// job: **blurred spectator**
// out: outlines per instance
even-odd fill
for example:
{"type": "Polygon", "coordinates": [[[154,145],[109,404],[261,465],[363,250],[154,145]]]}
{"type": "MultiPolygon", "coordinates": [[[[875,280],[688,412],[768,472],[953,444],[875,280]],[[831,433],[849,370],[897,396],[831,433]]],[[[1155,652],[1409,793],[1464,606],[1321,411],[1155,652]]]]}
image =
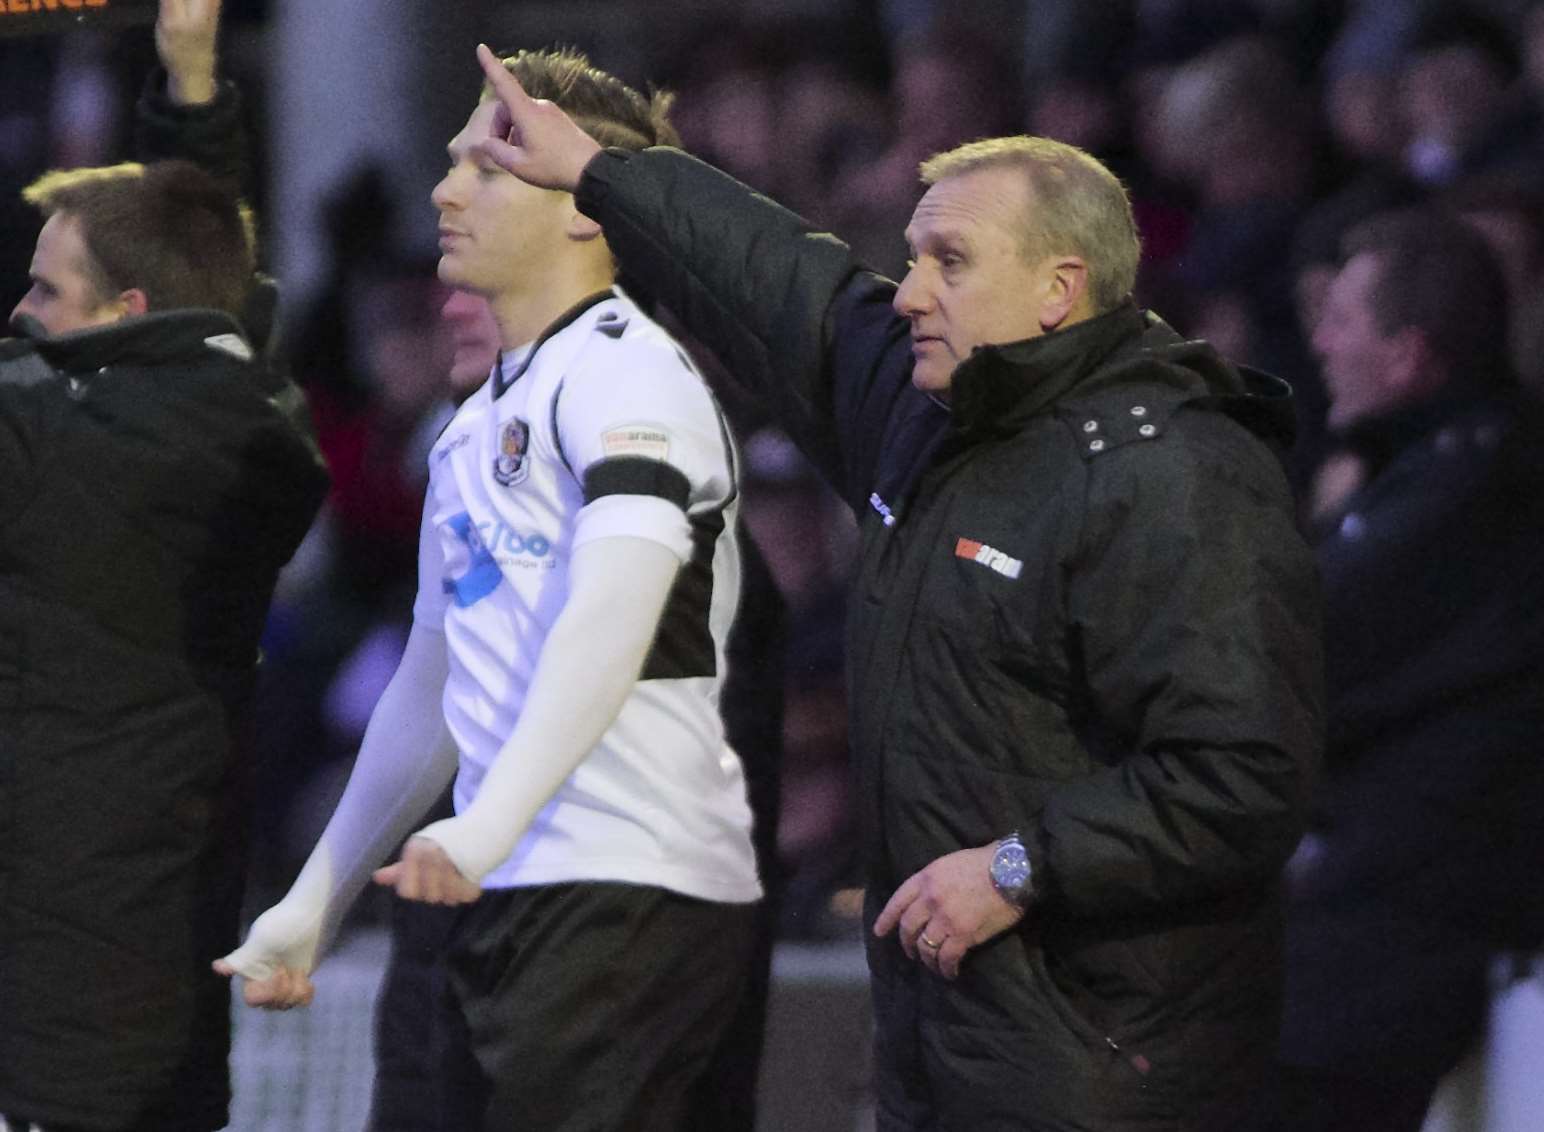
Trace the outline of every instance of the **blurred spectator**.
{"type": "Polygon", "coordinates": [[[1270,317],[1291,290],[1287,256],[1295,226],[1309,204],[1316,173],[1311,103],[1282,47],[1267,38],[1252,36],[1229,40],[1174,70],[1159,100],[1156,143],[1166,166],[1190,188],[1196,202],[1187,241],[1165,276],[1148,280],[1165,291],[1161,301],[1178,310],[1185,332],[1212,342],[1227,355],[1274,372],[1289,374],[1299,369],[1300,347],[1291,320],[1270,317]]]}
{"type": "Polygon", "coordinates": [[[773,140],[779,117],[775,103],[773,66],[777,63],[768,50],[769,38],[755,30],[716,24],[705,25],[681,52],[675,84],[679,98],[673,111],[683,142],[690,151],[730,172],[739,179],[763,191],[769,191],[779,155],[773,140]]]}
{"type": "Polygon", "coordinates": [[[856,872],[846,730],[846,699],[843,678],[846,579],[855,547],[856,530],[850,514],[785,436],[771,428],[753,435],[745,444],[745,522],[765,558],[786,607],[786,666],[779,674],[783,698],[782,763],[777,852],[784,883],[780,901],[781,935],[797,938],[822,938],[851,931],[856,923],[832,911],[832,893],[851,883],[856,872]]]}
{"type": "Polygon", "coordinates": [[[866,264],[895,277],[904,274],[908,254],[902,234],[923,189],[918,170],[923,159],[971,139],[1002,134],[1022,119],[1017,97],[1019,86],[1013,66],[984,30],[946,24],[926,36],[902,40],[895,49],[890,90],[892,132],[888,146],[871,161],[850,171],[834,188],[833,224],[866,264]]]}
{"type": "Polygon", "coordinates": [[[1544,187],[1528,178],[1475,179],[1458,185],[1444,198],[1447,205],[1484,237],[1502,269],[1506,281],[1512,318],[1509,338],[1511,362],[1520,381],[1536,395],[1544,395],[1544,187]]]}
{"type": "Polygon", "coordinates": [[[1088,74],[1094,71],[1113,75],[1132,45],[1136,30],[1138,5],[1131,0],[1108,0],[1100,4],[1089,4],[1079,0],[1048,0],[1035,5],[1031,17],[1025,20],[1023,70],[1031,91],[1047,82],[1074,73],[1088,74]]]}
{"type": "Polygon", "coordinates": [[[883,148],[885,101],[877,73],[884,67],[880,46],[862,38],[855,25],[813,21],[781,21],[730,28],[710,23],[688,40],[669,70],[679,98],[674,112],[686,148],[763,192],[774,193],[808,217],[823,218],[831,208],[832,188],[854,167],[870,160],[883,148]]]}
{"type": "Polygon", "coordinates": [[[775,141],[777,197],[815,222],[826,223],[840,206],[833,198],[834,188],[856,167],[874,158],[883,146],[884,94],[864,71],[850,66],[848,59],[829,49],[816,52],[808,48],[779,74],[775,141]]]}
{"type": "Polygon", "coordinates": [[[1322,468],[1312,505],[1325,591],[1329,728],[1326,764],[1309,831],[1289,867],[1288,974],[1282,1060],[1281,1132],[1417,1132],[1436,1084],[1482,1032],[1490,958],[1497,949],[1538,945],[1544,921],[1536,874],[1544,847],[1544,768],[1538,760],[1538,736],[1544,732],[1544,499],[1536,476],[1544,445],[1541,413],[1508,382],[1505,281],[1481,238],[1454,219],[1429,211],[1385,214],[1354,230],[1349,257],[1330,287],[1314,338],[1331,398],[1330,423],[1340,448],[1322,468]]]}
{"type": "Polygon", "coordinates": [[[1443,7],[1419,29],[1402,80],[1402,100],[1409,137],[1404,164],[1414,179],[1429,185],[1446,185],[1467,174],[1506,172],[1537,175],[1544,171],[1539,112],[1517,83],[1521,63],[1511,35],[1505,27],[1468,9],[1443,7]]]}

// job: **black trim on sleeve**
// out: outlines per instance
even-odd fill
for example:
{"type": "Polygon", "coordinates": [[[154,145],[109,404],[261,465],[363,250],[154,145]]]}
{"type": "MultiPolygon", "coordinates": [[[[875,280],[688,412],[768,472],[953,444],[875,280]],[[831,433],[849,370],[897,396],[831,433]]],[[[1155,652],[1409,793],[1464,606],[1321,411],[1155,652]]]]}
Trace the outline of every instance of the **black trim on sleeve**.
{"type": "Polygon", "coordinates": [[[643,665],[639,680],[678,679],[716,675],[717,669],[717,651],[710,624],[714,577],[714,555],[725,525],[725,509],[717,508],[693,518],[691,535],[693,544],[691,557],[678,574],[671,590],[653,643],[643,665]]]}
{"type": "Polygon", "coordinates": [[[662,498],[686,512],[692,488],[686,475],[677,468],[662,461],[636,456],[620,456],[597,461],[585,470],[583,484],[585,505],[609,495],[642,495],[662,498]]]}
{"type": "MultiPolygon", "coordinates": [[[[714,578],[714,558],[730,512],[739,490],[738,455],[723,413],[709,392],[718,422],[731,482],[726,497],[708,510],[690,515],[693,548],[691,559],[682,568],[672,589],[654,643],[646,659],[640,679],[684,678],[717,675],[717,650],[710,625],[714,578]]],[[[683,355],[685,364],[696,374],[696,367],[683,355]]]]}

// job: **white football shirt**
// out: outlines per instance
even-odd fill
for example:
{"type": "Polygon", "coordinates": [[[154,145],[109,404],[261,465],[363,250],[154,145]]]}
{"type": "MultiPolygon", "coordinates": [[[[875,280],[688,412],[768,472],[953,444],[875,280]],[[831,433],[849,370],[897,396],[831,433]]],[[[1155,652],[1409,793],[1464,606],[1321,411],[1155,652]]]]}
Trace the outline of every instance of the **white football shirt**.
{"type": "MultiPolygon", "coordinates": [[[[649,657],[618,718],[537,817],[509,859],[484,878],[488,888],[582,881],[615,881],[653,885],[712,901],[745,902],[759,897],[742,765],[725,740],[717,703],[726,664],[725,643],[738,599],[739,559],[734,533],[737,490],[733,445],[711,396],[677,344],[619,291],[581,303],[528,350],[503,358],[492,379],[462,405],[431,451],[414,620],[445,632],[450,667],[443,700],[446,721],[460,751],[455,804],[463,811],[519,717],[543,642],[567,596],[567,568],[582,511],[585,541],[612,536],[644,537],[670,548],[683,562],[649,657]]],[[[604,663],[604,641],[597,641],[597,663],[604,663]]]]}

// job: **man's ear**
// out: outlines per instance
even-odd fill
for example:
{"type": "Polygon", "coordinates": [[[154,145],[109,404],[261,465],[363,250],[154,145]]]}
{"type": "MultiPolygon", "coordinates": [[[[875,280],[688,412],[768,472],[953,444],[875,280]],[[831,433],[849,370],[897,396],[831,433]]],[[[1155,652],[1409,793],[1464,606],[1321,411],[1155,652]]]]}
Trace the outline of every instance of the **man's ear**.
{"type": "Polygon", "coordinates": [[[569,219],[566,229],[567,236],[572,240],[583,242],[590,241],[601,237],[603,233],[600,225],[594,220],[575,210],[569,219]]]}
{"type": "Polygon", "coordinates": [[[1038,317],[1042,331],[1049,332],[1089,317],[1092,311],[1087,291],[1087,264],[1078,256],[1051,257],[1044,262],[1038,317]]]}
{"type": "Polygon", "coordinates": [[[1396,392],[1401,402],[1420,400],[1434,393],[1445,384],[1447,375],[1432,348],[1426,333],[1417,326],[1405,326],[1386,339],[1387,363],[1383,368],[1384,380],[1387,386],[1396,392]]]}
{"type": "Polygon", "coordinates": [[[147,296],[144,291],[138,288],[130,288],[120,292],[115,301],[122,306],[123,317],[137,316],[145,314],[149,309],[147,296]]]}

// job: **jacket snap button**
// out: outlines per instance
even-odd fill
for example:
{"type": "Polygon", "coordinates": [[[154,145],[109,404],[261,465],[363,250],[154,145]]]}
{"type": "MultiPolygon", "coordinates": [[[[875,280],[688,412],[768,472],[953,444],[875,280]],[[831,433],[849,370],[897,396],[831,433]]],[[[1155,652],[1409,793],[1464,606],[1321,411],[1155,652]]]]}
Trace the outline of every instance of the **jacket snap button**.
{"type": "Polygon", "coordinates": [[[1144,437],[1151,437],[1157,434],[1156,426],[1149,423],[1139,427],[1138,432],[1144,437]]]}
{"type": "Polygon", "coordinates": [[[1091,433],[1097,431],[1099,426],[1097,420],[1089,420],[1084,423],[1083,428],[1085,432],[1091,433]]]}
{"type": "Polygon", "coordinates": [[[1135,417],[1144,417],[1147,413],[1147,407],[1140,405],[1135,405],[1130,410],[1131,415],[1135,417]]]}
{"type": "Polygon", "coordinates": [[[1089,450],[1095,452],[1102,451],[1105,446],[1105,442],[1101,439],[1095,439],[1089,443],[1089,450]]]}

